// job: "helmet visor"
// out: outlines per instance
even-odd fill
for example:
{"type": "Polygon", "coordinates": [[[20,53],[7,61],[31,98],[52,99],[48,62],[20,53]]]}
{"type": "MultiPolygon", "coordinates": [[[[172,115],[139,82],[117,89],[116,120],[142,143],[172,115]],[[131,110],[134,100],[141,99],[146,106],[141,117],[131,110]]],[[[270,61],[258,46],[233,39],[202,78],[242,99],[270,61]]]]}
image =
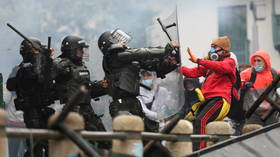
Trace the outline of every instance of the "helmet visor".
{"type": "Polygon", "coordinates": [[[117,29],[113,31],[111,35],[112,35],[113,38],[119,42],[121,42],[125,44],[128,44],[132,39],[132,37],[123,31],[119,29],[117,29]]]}
{"type": "Polygon", "coordinates": [[[83,52],[79,54],[78,52],[77,54],[78,57],[83,57],[81,58],[85,61],[89,61],[89,46],[84,40],[80,40],[79,42],[78,40],[78,50],[82,51],[83,52]]]}
{"type": "Polygon", "coordinates": [[[82,60],[88,62],[89,60],[89,48],[88,47],[84,47],[83,49],[83,53],[84,51],[82,58],[84,59],[82,60]]]}

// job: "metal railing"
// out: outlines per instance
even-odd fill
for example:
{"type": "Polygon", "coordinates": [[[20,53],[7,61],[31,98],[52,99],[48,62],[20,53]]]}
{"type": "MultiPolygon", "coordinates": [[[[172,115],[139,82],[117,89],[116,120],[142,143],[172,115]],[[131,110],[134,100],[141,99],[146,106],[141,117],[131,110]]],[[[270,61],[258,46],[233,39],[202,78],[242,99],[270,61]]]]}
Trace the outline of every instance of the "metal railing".
{"type": "MultiPolygon", "coordinates": [[[[184,134],[164,134],[160,133],[144,132],[109,132],[81,131],[79,134],[85,139],[97,141],[109,141],[113,139],[126,140],[134,139],[151,140],[155,140],[178,141],[198,141],[202,140],[209,141],[214,141],[214,142],[223,140],[234,137],[235,136],[228,135],[222,134],[224,135],[206,135],[184,134]]],[[[63,134],[57,131],[46,129],[36,129],[16,128],[6,128],[6,133],[7,137],[18,138],[29,138],[31,137],[37,139],[55,139],[53,140],[65,138],[67,137],[63,134]]]]}

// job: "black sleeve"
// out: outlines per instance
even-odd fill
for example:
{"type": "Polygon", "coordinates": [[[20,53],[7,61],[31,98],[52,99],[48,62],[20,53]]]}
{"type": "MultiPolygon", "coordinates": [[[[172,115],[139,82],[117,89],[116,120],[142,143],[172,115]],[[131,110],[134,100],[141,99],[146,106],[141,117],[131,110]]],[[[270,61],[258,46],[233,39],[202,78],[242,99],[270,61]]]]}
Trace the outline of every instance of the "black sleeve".
{"type": "Polygon", "coordinates": [[[91,96],[93,99],[107,94],[107,89],[102,87],[99,81],[94,81],[90,83],[91,92],[91,96]]]}
{"type": "Polygon", "coordinates": [[[6,83],[6,88],[10,91],[15,91],[16,87],[16,78],[18,71],[20,67],[20,65],[16,65],[12,70],[8,77],[8,79],[6,83]]]}
{"type": "Polygon", "coordinates": [[[10,75],[8,79],[6,84],[6,88],[11,91],[16,91],[17,85],[18,87],[17,83],[18,85],[18,80],[30,79],[35,80],[37,79],[37,75],[34,73],[33,64],[29,63],[22,63],[17,67],[19,67],[15,73],[14,69],[13,70],[14,74],[10,75]]]}
{"type": "Polygon", "coordinates": [[[164,78],[166,74],[176,69],[177,65],[170,64],[166,59],[167,56],[172,56],[172,52],[176,48],[168,44],[164,47],[156,47],[133,49],[126,49],[124,52],[118,53],[116,57],[121,61],[128,62],[135,61],[139,61],[141,65],[141,68],[148,70],[156,71],[158,76],[159,77],[164,78]]]}
{"type": "Polygon", "coordinates": [[[37,76],[39,82],[43,82],[44,76],[44,56],[41,52],[37,54],[33,54],[34,56],[34,62],[32,64],[33,72],[35,76],[37,76]]]}
{"type": "Polygon", "coordinates": [[[123,52],[117,54],[117,58],[121,61],[131,62],[132,61],[139,61],[148,59],[157,58],[163,58],[161,57],[165,56],[165,48],[159,47],[155,47],[153,48],[133,48],[127,49],[123,52]]]}
{"type": "Polygon", "coordinates": [[[124,52],[118,53],[117,56],[120,60],[129,61],[138,61],[147,59],[160,58],[158,59],[165,57],[163,56],[171,55],[173,50],[178,47],[174,47],[172,46],[168,43],[165,47],[157,47],[139,48],[133,48],[125,49],[124,52]]]}
{"type": "Polygon", "coordinates": [[[177,68],[177,65],[171,64],[166,60],[164,59],[152,59],[154,60],[150,60],[142,61],[141,64],[141,68],[147,70],[151,71],[155,71],[157,73],[157,77],[164,78],[166,77],[164,76],[177,68]]]}
{"type": "Polygon", "coordinates": [[[45,81],[50,79],[50,75],[52,66],[52,58],[44,54],[42,53],[44,52],[41,52],[37,54],[33,54],[34,56],[34,61],[32,65],[33,67],[33,71],[34,75],[38,78],[38,82],[40,83],[44,83],[45,81]]]}
{"type": "Polygon", "coordinates": [[[15,91],[16,89],[16,77],[11,77],[13,78],[8,78],[6,85],[6,88],[10,91],[15,91]]]}
{"type": "Polygon", "coordinates": [[[59,58],[55,58],[57,59],[54,59],[52,63],[52,67],[51,72],[52,78],[56,78],[64,76],[70,75],[71,71],[71,66],[69,60],[59,58]]]}
{"type": "Polygon", "coordinates": [[[157,73],[157,77],[164,78],[166,77],[164,76],[177,68],[177,65],[172,64],[168,62],[167,58],[169,57],[167,56],[173,56],[171,55],[170,55],[174,49],[175,48],[170,45],[171,44],[167,44],[165,48],[165,55],[163,57],[159,58],[155,58],[143,60],[140,63],[142,68],[147,70],[154,71],[157,73]]]}
{"type": "Polygon", "coordinates": [[[169,73],[177,68],[177,65],[171,64],[167,61],[166,60],[162,60],[164,61],[160,62],[160,64],[158,64],[155,71],[156,71],[158,77],[163,78],[165,78],[165,75],[169,73]]]}

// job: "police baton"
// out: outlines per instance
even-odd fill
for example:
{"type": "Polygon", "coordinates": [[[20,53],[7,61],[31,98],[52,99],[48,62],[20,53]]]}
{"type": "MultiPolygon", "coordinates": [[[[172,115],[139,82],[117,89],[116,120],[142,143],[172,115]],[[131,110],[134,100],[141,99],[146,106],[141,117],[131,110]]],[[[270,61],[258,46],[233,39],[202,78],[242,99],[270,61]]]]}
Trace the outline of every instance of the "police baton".
{"type": "Polygon", "coordinates": [[[30,43],[33,48],[41,52],[43,52],[42,48],[39,46],[41,45],[39,45],[35,42],[33,42],[30,40],[24,35],[14,27],[10,24],[8,23],[7,22],[7,26],[17,33],[19,35],[25,40],[30,43]]]}
{"type": "MultiPolygon", "coordinates": [[[[169,25],[165,26],[160,19],[161,18],[157,18],[157,20],[160,25],[162,29],[165,33],[170,41],[173,41],[169,33],[168,33],[167,29],[173,27],[173,26],[177,26],[177,24],[175,22],[169,25]]],[[[179,50],[178,47],[174,47],[175,52],[172,53],[172,55],[174,55],[177,61],[181,63],[179,50]]]]}
{"type": "Polygon", "coordinates": [[[176,26],[176,23],[175,22],[171,24],[166,26],[164,25],[163,24],[161,20],[159,19],[161,18],[157,18],[157,20],[159,23],[162,29],[166,34],[170,41],[172,41],[172,39],[167,30],[167,29],[171,27],[176,26]]]}

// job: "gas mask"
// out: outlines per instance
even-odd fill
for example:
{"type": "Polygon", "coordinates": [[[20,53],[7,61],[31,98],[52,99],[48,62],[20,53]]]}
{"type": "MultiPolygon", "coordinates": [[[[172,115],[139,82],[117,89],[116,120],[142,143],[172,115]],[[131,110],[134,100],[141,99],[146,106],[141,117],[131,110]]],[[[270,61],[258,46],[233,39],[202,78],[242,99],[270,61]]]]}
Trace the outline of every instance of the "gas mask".
{"type": "Polygon", "coordinates": [[[219,60],[220,57],[219,52],[220,52],[224,49],[215,50],[212,46],[208,53],[209,59],[215,61],[219,60]]]}

